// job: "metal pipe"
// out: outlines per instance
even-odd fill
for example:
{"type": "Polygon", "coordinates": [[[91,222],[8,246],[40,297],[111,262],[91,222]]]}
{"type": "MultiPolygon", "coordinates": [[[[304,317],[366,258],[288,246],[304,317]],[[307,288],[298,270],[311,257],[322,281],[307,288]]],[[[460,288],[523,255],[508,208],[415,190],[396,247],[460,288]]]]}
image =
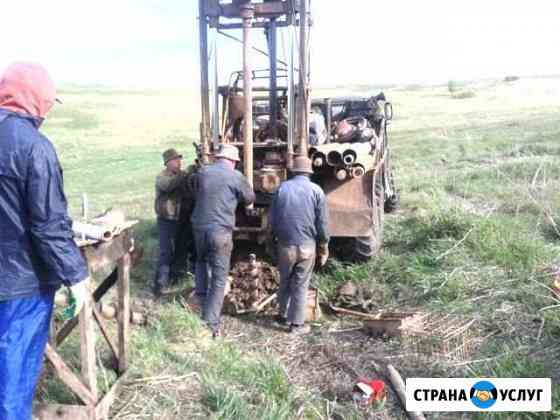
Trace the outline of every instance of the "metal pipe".
{"type": "MultiPolygon", "coordinates": [[[[220,30],[216,32],[234,41],[238,42],[242,44],[244,42],[243,41],[234,36],[220,30]]],[[[258,48],[253,46],[252,49],[257,52],[267,57],[270,57],[269,53],[258,48]]],[[[286,67],[288,66],[288,63],[287,63],[280,59],[276,59],[277,63],[278,63],[286,67]]],[[[276,26],[278,29],[278,22],[276,22],[276,26]]]]}
{"type": "Polygon", "coordinates": [[[211,136],[214,150],[218,150],[219,144],[220,127],[219,120],[219,96],[218,65],[218,48],[217,33],[213,32],[212,46],[213,52],[212,56],[213,64],[213,71],[212,86],[213,100],[212,125],[211,136]]]}
{"type": "Polygon", "coordinates": [[[343,160],[342,156],[339,152],[335,150],[331,150],[327,155],[327,163],[332,166],[339,166],[343,164],[343,160]]]}
{"type": "Polygon", "coordinates": [[[241,6],[241,16],[243,20],[243,67],[244,101],[245,101],[244,112],[244,173],[251,187],[253,186],[253,128],[252,95],[251,41],[250,37],[253,17],[254,17],[254,6],[250,3],[246,3],[241,6]]]}
{"type": "Polygon", "coordinates": [[[313,166],[318,168],[323,166],[325,163],[325,158],[324,154],[320,153],[315,153],[313,156],[313,166]]]}
{"type": "Polygon", "coordinates": [[[290,169],[293,167],[294,150],[294,136],[296,128],[295,125],[295,108],[294,85],[294,39],[292,31],[290,31],[289,42],[288,61],[289,59],[288,70],[288,121],[287,156],[287,168],[290,169]]]}
{"type": "Polygon", "coordinates": [[[299,118],[300,126],[298,131],[299,135],[299,144],[300,148],[299,153],[303,155],[307,155],[309,132],[309,109],[310,105],[309,98],[308,67],[308,30],[309,26],[308,13],[308,8],[309,0],[300,0],[300,34],[299,57],[299,90],[298,95],[299,107],[298,111],[300,114],[299,118]]]}
{"type": "Polygon", "coordinates": [[[327,143],[331,143],[332,126],[331,128],[332,122],[332,99],[329,98],[325,100],[326,112],[327,137],[327,143]]]}
{"type": "Polygon", "coordinates": [[[202,163],[207,164],[209,160],[209,129],[210,125],[209,102],[209,86],[208,63],[208,54],[207,25],[205,7],[205,0],[199,0],[199,34],[201,74],[201,115],[200,138],[202,149],[202,163]]]}
{"type": "Polygon", "coordinates": [[[357,157],[355,152],[351,150],[346,150],[343,154],[343,161],[345,165],[351,165],[355,162],[356,158],[357,157]]]}
{"type": "Polygon", "coordinates": [[[277,32],[276,19],[272,18],[269,25],[268,32],[269,55],[270,63],[270,102],[269,106],[270,112],[270,120],[272,135],[273,138],[277,138],[277,119],[278,121],[277,102],[277,32]]]}
{"type": "Polygon", "coordinates": [[[344,181],[347,178],[348,174],[346,170],[347,169],[341,168],[343,169],[340,168],[336,169],[335,170],[335,174],[336,178],[340,181],[344,181]]]}
{"type": "Polygon", "coordinates": [[[365,170],[363,166],[361,165],[357,165],[352,168],[352,172],[351,173],[352,177],[357,178],[361,177],[365,174],[365,170]]]}

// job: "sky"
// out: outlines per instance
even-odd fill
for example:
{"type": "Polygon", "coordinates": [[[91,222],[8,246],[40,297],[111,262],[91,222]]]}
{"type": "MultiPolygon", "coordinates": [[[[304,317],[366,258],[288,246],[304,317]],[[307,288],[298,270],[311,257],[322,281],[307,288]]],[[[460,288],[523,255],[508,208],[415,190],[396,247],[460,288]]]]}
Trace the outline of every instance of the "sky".
{"type": "MultiPolygon", "coordinates": [[[[560,74],[560,1],[542,0],[517,2],[496,0],[436,1],[391,0],[382,2],[369,0],[312,0],[314,26],[312,33],[312,80],[315,85],[410,83],[444,83],[450,80],[464,80],[511,75],[560,74]]],[[[45,65],[58,83],[94,84],[141,87],[198,87],[198,69],[197,0],[59,0],[48,2],[40,0],[28,0],[2,4],[3,21],[1,30],[6,34],[0,46],[0,69],[15,60],[37,61],[45,65]]],[[[218,42],[220,54],[218,59],[224,74],[239,68],[241,52],[236,43],[221,38],[218,42]]],[[[263,44],[264,36],[258,32],[255,37],[259,46],[263,44]]]]}

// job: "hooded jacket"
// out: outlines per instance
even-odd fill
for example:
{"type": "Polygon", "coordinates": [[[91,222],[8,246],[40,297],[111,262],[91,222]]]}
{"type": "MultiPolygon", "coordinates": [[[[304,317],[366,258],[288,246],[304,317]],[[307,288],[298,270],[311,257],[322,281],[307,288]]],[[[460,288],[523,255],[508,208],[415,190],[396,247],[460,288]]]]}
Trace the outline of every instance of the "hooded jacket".
{"type": "Polygon", "coordinates": [[[0,301],[31,296],[43,291],[51,291],[63,284],[70,286],[86,278],[88,274],[85,262],[74,240],[63,187],[62,172],[55,149],[49,140],[37,130],[54,103],[56,92],[52,81],[45,70],[39,65],[30,63],[15,63],[8,68],[0,80],[0,301]]]}

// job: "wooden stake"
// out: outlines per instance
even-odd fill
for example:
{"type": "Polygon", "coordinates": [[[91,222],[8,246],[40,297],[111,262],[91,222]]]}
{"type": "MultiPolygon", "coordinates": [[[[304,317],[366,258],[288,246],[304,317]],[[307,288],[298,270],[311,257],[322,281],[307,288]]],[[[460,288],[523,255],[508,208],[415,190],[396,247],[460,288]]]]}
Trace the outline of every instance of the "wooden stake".
{"type": "Polygon", "coordinates": [[[97,401],[97,388],[96,365],[95,342],[95,332],[94,330],[92,300],[88,299],[85,303],[83,309],[79,315],[80,335],[81,369],[82,376],[85,384],[91,392],[94,399],[97,401]]]}
{"type": "Polygon", "coordinates": [[[119,341],[119,364],[118,362],[119,373],[123,374],[128,369],[128,351],[129,345],[128,340],[129,336],[130,316],[129,290],[130,288],[130,269],[131,261],[130,254],[126,253],[118,262],[118,319],[119,341]]]}

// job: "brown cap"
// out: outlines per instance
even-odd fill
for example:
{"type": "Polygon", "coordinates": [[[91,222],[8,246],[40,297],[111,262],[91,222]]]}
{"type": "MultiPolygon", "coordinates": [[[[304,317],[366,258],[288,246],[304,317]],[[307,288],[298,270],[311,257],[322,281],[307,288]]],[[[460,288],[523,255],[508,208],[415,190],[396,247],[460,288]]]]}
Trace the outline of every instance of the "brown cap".
{"type": "Polygon", "coordinates": [[[162,156],[163,158],[164,164],[166,164],[170,161],[178,158],[182,160],[183,156],[177,152],[174,148],[172,148],[163,152],[162,156]]]}
{"type": "Polygon", "coordinates": [[[313,173],[312,164],[311,160],[308,158],[304,156],[299,156],[294,159],[293,166],[291,169],[291,172],[296,173],[304,173],[311,174],[313,173]]]}

